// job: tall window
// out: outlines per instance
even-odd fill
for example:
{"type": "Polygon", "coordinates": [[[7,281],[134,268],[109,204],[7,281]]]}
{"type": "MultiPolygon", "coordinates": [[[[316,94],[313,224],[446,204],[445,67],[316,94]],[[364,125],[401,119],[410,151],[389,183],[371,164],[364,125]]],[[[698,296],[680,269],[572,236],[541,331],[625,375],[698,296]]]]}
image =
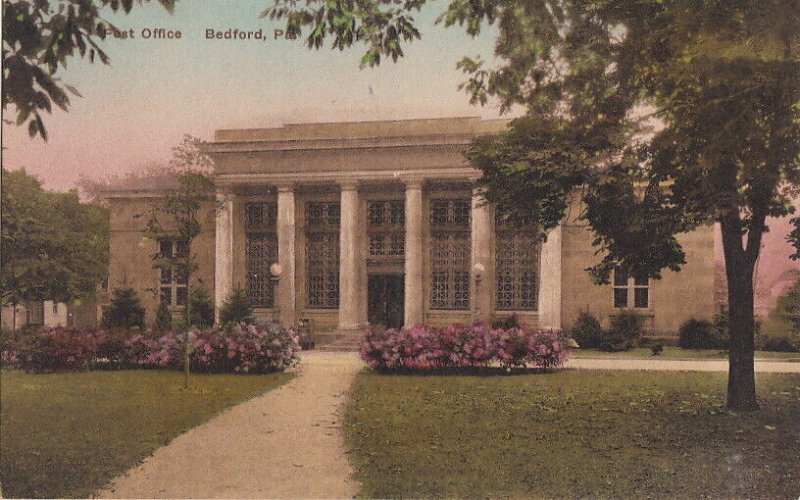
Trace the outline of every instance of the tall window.
{"type": "Polygon", "coordinates": [[[402,263],[402,259],[405,254],[405,212],[404,201],[400,200],[390,201],[371,201],[368,206],[369,254],[368,264],[375,265],[393,263],[402,263]]]}
{"type": "Polygon", "coordinates": [[[520,227],[513,227],[497,219],[496,230],[496,285],[495,298],[497,310],[512,311],[536,311],[538,307],[540,260],[541,243],[534,226],[520,227]]]}
{"type": "Polygon", "coordinates": [[[247,298],[252,307],[274,307],[274,284],[271,278],[269,269],[271,265],[277,261],[277,237],[276,233],[277,207],[276,203],[247,203],[245,209],[246,250],[245,252],[247,276],[246,281],[247,298]]]}
{"type": "MultiPolygon", "coordinates": [[[[173,264],[160,268],[160,291],[161,301],[166,303],[169,306],[185,306],[187,303],[187,275],[185,266],[177,264],[173,264]]],[[[187,240],[171,239],[161,239],[159,242],[159,256],[163,259],[187,259],[189,256],[189,248],[187,240]]]]}
{"type": "Polygon", "coordinates": [[[306,258],[307,296],[308,306],[312,308],[327,309],[336,309],[339,305],[339,244],[340,202],[309,202],[306,206],[306,258]]]}
{"type": "Polygon", "coordinates": [[[649,281],[647,276],[630,276],[617,266],[614,271],[613,289],[614,291],[614,308],[632,308],[643,309],[649,307],[649,281]]]}
{"type": "Polygon", "coordinates": [[[441,199],[431,201],[430,215],[431,231],[430,259],[431,265],[430,304],[432,309],[457,310],[468,310],[470,305],[470,274],[471,244],[470,223],[471,199],[441,199]]]}

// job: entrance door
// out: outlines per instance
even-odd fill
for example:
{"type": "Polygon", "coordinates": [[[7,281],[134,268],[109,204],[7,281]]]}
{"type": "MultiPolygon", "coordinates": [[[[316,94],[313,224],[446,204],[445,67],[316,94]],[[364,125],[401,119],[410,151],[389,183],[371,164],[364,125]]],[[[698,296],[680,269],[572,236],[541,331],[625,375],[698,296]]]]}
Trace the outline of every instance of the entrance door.
{"type": "Polygon", "coordinates": [[[370,274],[368,278],[368,320],[371,325],[381,325],[387,328],[402,328],[404,321],[404,276],[397,274],[370,274]]]}

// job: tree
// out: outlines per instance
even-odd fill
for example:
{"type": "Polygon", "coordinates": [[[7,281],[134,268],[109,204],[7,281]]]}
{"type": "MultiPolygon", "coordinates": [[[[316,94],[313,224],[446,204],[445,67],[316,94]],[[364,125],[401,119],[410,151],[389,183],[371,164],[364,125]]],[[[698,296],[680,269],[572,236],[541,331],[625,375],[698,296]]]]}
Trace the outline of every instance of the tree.
{"type": "Polygon", "coordinates": [[[189,309],[191,312],[189,323],[202,328],[213,326],[215,317],[214,303],[209,294],[208,290],[205,286],[201,285],[193,289],[191,296],[189,298],[189,309]]]}
{"type": "MultiPolygon", "coordinates": [[[[193,275],[197,269],[197,254],[192,252],[193,241],[204,230],[200,213],[210,205],[215,206],[214,178],[207,172],[213,161],[200,150],[201,141],[186,134],[181,144],[173,149],[174,155],[170,166],[177,179],[177,187],[168,191],[152,203],[147,218],[145,234],[155,241],[159,242],[159,250],[153,257],[153,266],[158,269],[165,270],[178,274],[185,283],[187,299],[193,296],[193,275]],[[171,250],[164,252],[165,245],[160,244],[166,241],[172,242],[165,247],[171,250]]],[[[192,321],[201,317],[192,313],[193,302],[188,299],[184,309],[184,317],[187,333],[185,360],[185,384],[188,388],[190,343],[188,338],[193,327],[192,321]]]]}
{"type": "MultiPolygon", "coordinates": [[[[78,90],[61,81],[58,75],[59,69],[66,68],[68,59],[77,55],[82,58],[87,57],[91,63],[97,58],[106,65],[111,61],[100,45],[109,31],[116,28],[101,17],[102,8],[106,8],[114,12],[130,12],[135,0],[101,0],[97,1],[73,0],[42,1],[38,0],[3,0],[3,38],[2,61],[3,71],[2,94],[2,107],[5,112],[9,103],[16,107],[16,125],[27,123],[31,137],[38,135],[47,141],[47,132],[41,115],[43,111],[52,112],[52,103],[66,112],[70,103],[68,93],[80,97],[78,90]]],[[[176,0],[157,0],[171,14],[176,0]]],[[[136,0],[137,4],[147,3],[151,0],[136,0]]]]}
{"type": "Polygon", "coordinates": [[[68,302],[91,294],[106,277],[108,261],[109,222],[107,210],[99,205],[81,203],[75,190],[62,193],[44,190],[37,179],[23,170],[11,171],[2,169],[3,186],[0,198],[2,254],[3,265],[0,269],[0,282],[3,304],[15,304],[25,301],[52,300],[58,302],[68,302]]]}
{"type": "Polygon", "coordinates": [[[237,323],[241,322],[248,323],[253,323],[254,321],[252,308],[244,291],[238,286],[225,300],[220,311],[220,324],[224,326],[230,323],[237,323]]]}
{"type": "Polygon", "coordinates": [[[110,304],[103,312],[103,322],[104,326],[118,328],[137,328],[143,331],[145,326],[145,310],[135,290],[131,288],[120,288],[113,291],[113,297],[110,304]]]}
{"type": "MultiPolygon", "coordinates": [[[[675,236],[713,222],[721,224],[726,265],[731,338],[727,406],[740,410],[757,409],[754,376],[753,274],[768,216],[781,216],[794,212],[789,200],[800,191],[800,1],[770,0],[763,2],[695,0],[560,0],[529,2],[518,0],[454,0],[438,20],[446,26],[459,24],[475,37],[487,23],[498,26],[494,68],[481,59],[464,57],[458,65],[469,78],[462,86],[480,105],[493,98],[505,112],[518,105],[526,111],[504,134],[476,139],[466,157],[485,174],[480,182],[488,200],[497,203],[501,215],[513,221],[536,221],[544,234],[560,222],[573,196],[586,208],[581,215],[593,231],[603,261],[590,270],[597,283],[606,283],[617,265],[630,274],[660,278],[662,269],[679,270],[686,257],[675,236]]],[[[418,0],[308,2],[304,7],[280,0],[262,15],[287,21],[287,31],[297,36],[308,27],[307,45],[318,49],[329,36],[333,47],[343,49],[358,43],[367,46],[361,66],[379,64],[381,55],[396,59],[403,55],[401,44],[420,37],[410,15],[427,2],[418,0]]],[[[791,237],[800,252],[800,220],[796,219],[791,237]]]]}
{"type": "Polygon", "coordinates": [[[776,305],[775,314],[779,317],[791,323],[793,328],[800,333],[800,279],[797,279],[791,287],[779,297],[776,305]]]}

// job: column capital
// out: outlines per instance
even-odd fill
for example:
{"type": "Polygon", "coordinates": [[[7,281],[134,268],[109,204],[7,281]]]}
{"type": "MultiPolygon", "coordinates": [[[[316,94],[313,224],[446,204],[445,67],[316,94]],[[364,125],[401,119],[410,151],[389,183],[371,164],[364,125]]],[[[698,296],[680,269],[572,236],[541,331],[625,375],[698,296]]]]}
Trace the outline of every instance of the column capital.
{"type": "Polygon", "coordinates": [[[358,190],[360,184],[358,180],[346,179],[348,180],[342,180],[338,182],[342,191],[353,191],[358,190]]]}
{"type": "Polygon", "coordinates": [[[277,192],[280,193],[294,192],[295,188],[295,184],[291,182],[286,183],[277,184],[276,186],[277,192]]]}
{"type": "Polygon", "coordinates": [[[402,178],[407,190],[408,189],[422,189],[423,184],[425,180],[423,176],[410,176],[402,178]]]}
{"type": "Polygon", "coordinates": [[[230,201],[235,197],[233,190],[231,186],[218,186],[216,189],[216,198],[220,201],[230,201]]]}

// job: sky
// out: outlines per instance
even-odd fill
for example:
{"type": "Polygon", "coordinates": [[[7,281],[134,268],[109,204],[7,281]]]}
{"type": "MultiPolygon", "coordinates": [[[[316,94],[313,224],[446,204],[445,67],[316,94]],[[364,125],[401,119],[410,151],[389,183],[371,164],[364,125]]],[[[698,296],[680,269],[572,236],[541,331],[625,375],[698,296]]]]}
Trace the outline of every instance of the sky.
{"type": "MultiPolygon", "coordinates": [[[[110,66],[72,58],[59,76],[63,81],[77,88],[83,97],[72,97],[69,112],[57,110],[44,118],[50,137],[48,142],[29,138],[26,128],[3,124],[3,166],[10,169],[24,168],[39,178],[48,189],[65,190],[73,187],[82,176],[97,179],[137,171],[149,164],[169,162],[172,147],[179,144],[185,133],[210,141],[215,129],[274,127],[289,123],[427,118],[462,116],[499,117],[497,105],[471,106],[467,95],[457,87],[466,78],[455,66],[460,57],[481,55],[490,60],[496,32],[491,26],[473,40],[459,26],[446,29],[433,23],[446,3],[436,2],[414,16],[423,38],[405,47],[406,56],[395,63],[386,60],[377,68],[359,69],[362,46],[343,51],[329,49],[309,50],[301,40],[276,39],[273,32],[283,24],[259,18],[259,14],[273,3],[269,0],[179,0],[172,16],[158,4],[137,6],[128,15],[104,12],[102,16],[123,31],[133,30],[134,38],[107,38],[103,45],[111,60],[110,66]],[[205,38],[208,29],[223,32],[231,28],[248,31],[263,30],[266,40],[221,40],[205,38]],[[144,39],[143,34],[158,29],[181,31],[181,39],[144,39]]],[[[785,241],[786,221],[781,221],[766,235],[759,280],[772,301],[790,283],[785,270],[800,267],[787,259],[791,249],[785,241]]]]}
{"type": "Polygon", "coordinates": [[[137,6],[128,15],[105,12],[103,17],[125,32],[133,28],[134,38],[107,38],[103,45],[111,60],[110,66],[72,58],[60,76],[64,82],[76,87],[83,97],[73,97],[68,113],[57,109],[44,120],[50,135],[49,142],[28,138],[27,127],[3,126],[4,165],[10,169],[23,168],[39,177],[48,189],[70,189],[81,175],[97,178],[137,170],[148,163],[168,161],[172,147],[186,134],[210,140],[215,129],[273,127],[287,123],[469,116],[498,117],[496,106],[474,107],[458,86],[465,78],[455,65],[462,56],[491,55],[494,30],[490,29],[474,40],[457,27],[446,29],[433,23],[444,4],[438,3],[415,15],[423,38],[406,47],[406,57],[395,63],[384,61],[379,68],[358,69],[362,47],[344,51],[330,49],[308,50],[302,40],[274,39],[274,29],[282,28],[282,23],[258,17],[271,4],[271,0],[180,0],[171,16],[158,4],[137,6]],[[207,29],[219,31],[234,29],[265,32],[266,40],[207,40],[207,29]],[[181,32],[181,39],[143,39],[144,33],[159,28],[181,32]]]}

